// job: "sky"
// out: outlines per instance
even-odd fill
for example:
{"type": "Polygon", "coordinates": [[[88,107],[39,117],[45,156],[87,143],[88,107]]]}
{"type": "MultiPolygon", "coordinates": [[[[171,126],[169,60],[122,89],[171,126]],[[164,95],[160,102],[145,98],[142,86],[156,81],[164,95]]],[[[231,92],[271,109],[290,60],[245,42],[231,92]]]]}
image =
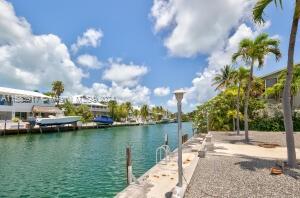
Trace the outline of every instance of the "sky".
{"type": "MultiPolygon", "coordinates": [[[[266,32],[272,37],[280,39],[280,48],[283,55],[280,61],[276,62],[272,56],[266,58],[264,69],[255,69],[255,74],[259,76],[283,68],[286,64],[289,33],[293,10],[294,0],[284,1],[283,10],[272,5],[267,9],[265,15],[266,23],[262,25],[254,24],[251,17],[251,10],[256,0],[130,0],[126,1],[108,0],[75,0],[25,0],[0,0],[0,86],[32,90],[49,91],[54,80],[62,80],[65,85],[65,95],[85,95],[115,98],[120,101],[130,101],[137,106],[142,104],[155,105],[161,105],[173,111],[176,107],[176,102],[172,92],[177,89],[184,89],[186,93],[183,102],[183,111],[188,112],[217,94],[212,84],[213,76],[225,65],[231,63],[231,56],[237,49],[239,41],[244,38],[253,38],[262,32],[266,32]]],[[[295,62],[299,62],[299,54],[300,50],[297,46],[295,56],[295,62]]],[[[235,65],[237,67],[244,64],[242,62],[235,65]]]]}

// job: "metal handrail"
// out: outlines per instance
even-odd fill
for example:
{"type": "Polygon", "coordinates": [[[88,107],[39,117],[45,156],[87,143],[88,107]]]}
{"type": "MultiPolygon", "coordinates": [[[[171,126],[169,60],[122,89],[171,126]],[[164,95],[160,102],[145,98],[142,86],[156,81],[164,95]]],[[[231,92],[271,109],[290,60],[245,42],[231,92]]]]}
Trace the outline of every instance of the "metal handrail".
{"type": "Polygon", "coordinates": [[[156,150],[156,164],[162,160],[162,150],[164,154],[164,160],[166,164],[169,160],[170,162],[170,157],[169,155],[170,151],[170,147],[167,145],[163,145],[159,147],[156,150]],[[158,152],[159,154],[159,161],[158,158],[158,152]]]}

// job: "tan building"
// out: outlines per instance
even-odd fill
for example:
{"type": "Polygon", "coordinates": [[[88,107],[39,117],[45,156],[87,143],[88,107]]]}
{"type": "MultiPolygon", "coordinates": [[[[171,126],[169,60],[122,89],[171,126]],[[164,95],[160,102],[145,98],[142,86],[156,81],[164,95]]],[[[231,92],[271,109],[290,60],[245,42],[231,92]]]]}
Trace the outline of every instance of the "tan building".
{"type": "MultiPolygon", "coordinates": [[[[264,80],[265,84],[265,88],[267,88],[271,87],[275,84],[276,84],[281,73],[281,72],[285,70],[286,69],[281,69],[265,75],[260,77],[261,78],[264,80]]],[[[282,92],[281,94],[273,96],[268,96],[267,101],[268,99],[268,102],[276,104],[277,103],[281,103],[282,101],[282,92]]],[[[300,108],[300,90],[295,97],[294,95],[293,98],[293,108],[300,108]]],[[[299,67],[300,67],[300,65],[296,65],[299,67]]]]}

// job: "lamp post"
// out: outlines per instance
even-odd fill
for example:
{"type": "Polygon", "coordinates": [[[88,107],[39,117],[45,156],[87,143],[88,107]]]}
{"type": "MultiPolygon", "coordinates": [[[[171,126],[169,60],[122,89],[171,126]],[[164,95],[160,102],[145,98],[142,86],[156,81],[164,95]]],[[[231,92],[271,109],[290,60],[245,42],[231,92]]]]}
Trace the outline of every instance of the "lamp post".
{"type": "Polygon", "coordinates": [[[178,90],[174,91],[174,92],[177,102],[177,112],[178,130],[178,182],[177,186],[180,187],[182,187],[183,167],[182,169],[182,132],[181,115],[181,104],[183,97],[183,96],[185,92],[184,90],[178,90]]]}

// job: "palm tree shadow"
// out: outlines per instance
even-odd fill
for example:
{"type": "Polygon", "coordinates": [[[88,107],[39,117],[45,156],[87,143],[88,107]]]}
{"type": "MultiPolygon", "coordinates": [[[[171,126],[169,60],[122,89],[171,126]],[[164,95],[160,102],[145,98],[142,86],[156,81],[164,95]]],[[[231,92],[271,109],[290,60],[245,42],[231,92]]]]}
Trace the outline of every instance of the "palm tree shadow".
{"type": "MultiPolygon", "coordinates": [[[[239,165],[241,169],[247,170],[250,171],[255,171],[258,169],[270,169],[273,167],[281,168],[282,167],[281,164],[277,163],[279,162],[275,160],[264,159],[251,157],[241,155],[243,156],[238,156],[246,160],[242,161],[241,161],[234,164],[235,165],[239,165]]],[[[300,170],[285,168],[283,170],[283,174],[287,176],[289,176],[295,179],[300,179],[300,170]]]]}
{"type": "Polygon", "coordinates": [[[264,143],[263,142],[252,140],[254,139],[249,139],[249,141],[247,142],[243,139],[239,139],[235,140],[227,140],[228,143],[233,144],[243,144],[252,145],[256,145],[260,143],[264,143]]]}

